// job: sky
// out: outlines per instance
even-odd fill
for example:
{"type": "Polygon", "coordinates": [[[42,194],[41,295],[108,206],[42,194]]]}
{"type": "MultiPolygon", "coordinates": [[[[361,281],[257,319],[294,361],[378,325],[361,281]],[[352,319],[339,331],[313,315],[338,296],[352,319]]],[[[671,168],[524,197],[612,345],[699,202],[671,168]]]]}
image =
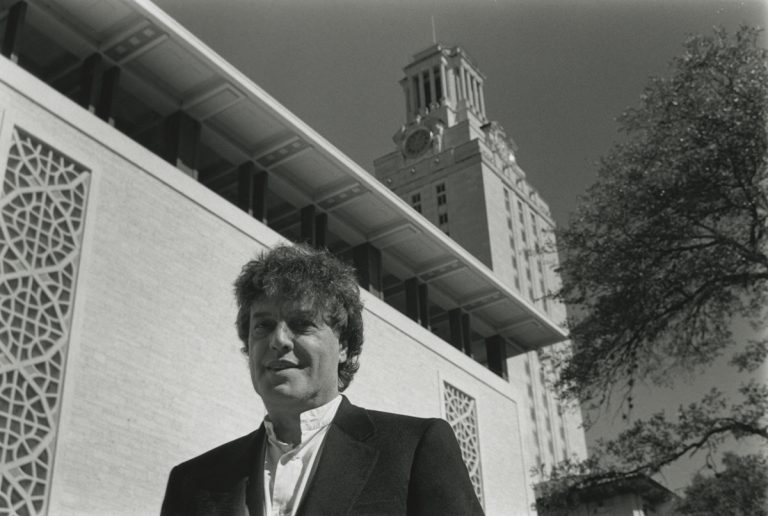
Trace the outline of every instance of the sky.
{"type": "MultiPolygon", "coordinates": [[[[415,54],[433,44],[433,20],[435,40],[447,46],[461,46],[471,56],[485,76],[485,100],[488,119],[498,121],[518,146],[517,161],[548,204],[557,223],[564,226],[585,190],[596,179],[596,162],[620,139],[615,118],[628,108],[635,106],[650,76],[668,76],[672,57],[682,54],[682,44],[690,34],[709,33],[719,24],[732,33],[742,24],[765,27],[768,20],[768,0],[557,0],[155,0],[156,4],[366,170],[372,171],[374,159],[395,149],[392,136],[405,121],[404,95],[399,84],[403,68],[415,54]]],[[[645,399],[665,399],[669,408],[707,390],[705,375],[677,389],[663,392],[649,388],[645,399]]],[[[701,463],[670,470],[667,479],[672,488],[680,488],[701,463]]],[[[607,420],[592,435],[606,435],[622,425],[619,417],[607,420]]],[[[637,412],[649,413],[660,405],[647,402],[637,412]]],[[[735,384],[733,377],[717,383],[735,384]]]]}
{"type": "Polygon", "coordinates": [[[596,176],[596,162],[618,138],[615,118],[627,108],[636,105],[649,76],[666,76],[672,57],[682,52],[682,43],[689,34],[710,32],[713,26],[722,25],[733,32],[741,23],[766,26],[766,1],[657,0],[409,0],[155,0],[160,7],[369,172],[374,159],[395,149],[391,137],[405,121],[404,95],[398,83],[411,56],[433,44],[432,17],[437,41],[449,46],[459,45],[469,53],[486,77],[485,96],[488,117],[501,123],[518,147],[517,161],[548,204],[558,224],[565,225],[580,196],[596,176]]]}

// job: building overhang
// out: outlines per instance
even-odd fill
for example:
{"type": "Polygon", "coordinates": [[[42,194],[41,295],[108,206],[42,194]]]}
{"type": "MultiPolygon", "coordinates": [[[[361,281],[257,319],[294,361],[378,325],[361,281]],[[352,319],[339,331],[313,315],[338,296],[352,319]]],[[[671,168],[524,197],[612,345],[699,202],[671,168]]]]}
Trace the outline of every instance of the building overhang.
{"type": "MultiPolygon", "coordinates": [[[[95,53],[121,69],[121,82],[163,117],[181,109],[202,123],[201,143],[235,165],[251,160],[269,174],[270,188],[298,206],[314,205],[327,214],[329,228],[352,246],[369,241],[381,250],[384,268],[402,278],[416,277],[429,284],[430,295],[446,309],[461,308],[473,315],[478,330],[488,335],[499,334],[512,340],[522,349],[531,350],[567,339],[567,333],[538,308],[501,282],[492,271],[406,204],[399,197],[155,5],[146,0],[103,0],[95,4],[72,0],[29,0],[27,23],[56,40],[70,54],[82,60],[95,53]]],[[[0,0],[0,8],[5,9],[16,2],[0,0]]]]}

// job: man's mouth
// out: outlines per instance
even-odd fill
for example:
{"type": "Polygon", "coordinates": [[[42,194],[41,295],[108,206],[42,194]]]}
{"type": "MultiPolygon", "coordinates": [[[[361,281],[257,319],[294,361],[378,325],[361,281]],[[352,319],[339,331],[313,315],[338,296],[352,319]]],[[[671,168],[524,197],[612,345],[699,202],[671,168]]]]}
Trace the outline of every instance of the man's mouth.
{"type": "Polygon", "coordinates": [[[298,368],[298,364],[289,361],[283,360],[275,360],[267,363],[266,368],[271,371],[282,371],[282,370],[298,368]]]}

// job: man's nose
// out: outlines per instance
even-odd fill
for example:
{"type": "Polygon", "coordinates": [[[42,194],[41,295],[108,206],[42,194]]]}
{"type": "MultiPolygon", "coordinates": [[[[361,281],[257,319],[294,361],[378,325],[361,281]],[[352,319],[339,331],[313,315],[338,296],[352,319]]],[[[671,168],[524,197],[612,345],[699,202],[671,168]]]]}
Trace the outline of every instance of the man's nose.
{"type": "Polygon", "coordinates": [[[276,326],[272,334],[270,341],[270,346],[274,349],[279,350],[292,347],[293,343],[293,334],[285,321],[279,321],[276,326]]]}

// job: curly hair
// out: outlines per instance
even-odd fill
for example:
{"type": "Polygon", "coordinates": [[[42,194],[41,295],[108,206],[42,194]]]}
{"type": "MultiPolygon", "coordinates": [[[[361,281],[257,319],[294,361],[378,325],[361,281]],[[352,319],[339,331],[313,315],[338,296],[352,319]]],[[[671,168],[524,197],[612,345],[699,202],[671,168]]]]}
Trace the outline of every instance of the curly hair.
{"type": "Polygon", "coordinates": [[[338,365],[338,381],[339,391],[345,391],[359,368],[359,356],[362,350],[363,336],[362,304],[355,269],[339,260],[326,249],[316,249],[303,244],[293,245],[281,244],[270,250],[263,251],[254,259],[245,264],[234,283],[234,291],[238,309],[236,323],[238,335],[244,345],[242,351],[248,353],[250,313],[252,303],[261,298],[275,298],[286,301],[309,300],[317,313],[323,313],[326,323],[337,333],[340,343],[346,348],[347,359],[338,365]]]}

